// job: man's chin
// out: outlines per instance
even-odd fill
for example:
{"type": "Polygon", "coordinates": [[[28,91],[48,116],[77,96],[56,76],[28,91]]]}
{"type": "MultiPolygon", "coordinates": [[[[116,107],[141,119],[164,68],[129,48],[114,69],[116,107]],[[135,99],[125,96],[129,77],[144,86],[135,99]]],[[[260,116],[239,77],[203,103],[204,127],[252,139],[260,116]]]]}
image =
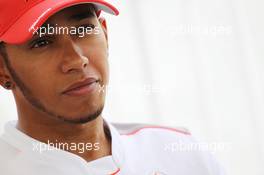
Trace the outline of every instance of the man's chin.
{"type": "Polygon", "coordinates": [[[103,107],[100,108],[94,112],[89,114],[77,117],[60,116],[58,116],[58,119],[68,123],[77,124],[84,124],[92,121],[98,118],[101,114],[103,110],[103,107]]]}

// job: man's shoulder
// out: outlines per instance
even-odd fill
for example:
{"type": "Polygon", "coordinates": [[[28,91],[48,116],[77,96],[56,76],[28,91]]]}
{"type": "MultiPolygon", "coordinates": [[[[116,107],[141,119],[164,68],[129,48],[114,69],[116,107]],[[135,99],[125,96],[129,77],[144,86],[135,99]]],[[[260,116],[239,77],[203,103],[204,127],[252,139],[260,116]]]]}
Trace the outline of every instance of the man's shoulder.
{"type": "Polygon", "coordinates": [[[187,129],[183,127],[173,127],[169,126],[152,124],[140,123],[112,123],[112,124],[117,130],[121,135],[133,136],[134,134],[135,136],[138,134],[148,132],[157,132],[165,134],[174,134],[186,136],[192,135],[191,134],[188,129],[187,129]]]}
{"type": "Polygon", "coordinates": [[[159,125],[145,124],[125,124],[113,123],[112,125],[115,127],[122,137],[122,140],[126,151],[128,162],[137,162],[132,165],[139,166],[142,162],[142,160],[148,160],[150,165],[157,167],[161,166],[169,172],[180,171],[184,172],[187,174],[193,174],[195,170],[197,175],[204,174],[214,174],[220,175],[224,174],[223,171],[214,158],[209,152],[197,149],[196,149],[199,144],[197,140],[192,136],[188,129],[181,127],[171,127],[159,125]],[[186,166],[191,167],[185,169],[186,166]],[[141,159],[143,155],[144,159],[141,159]]]}
{"type": "Polygon", "coordinates": [[[135,146],[140,146],[138,145],[143,146],[143,145],[147,146],[157,142],[157,141],[161,144],[167,143],[178,142],[193,142],[193,139],[189,130],[184,128],[185,127],[172,127],[168,126],[151,124],[133,123],[112,123],[112,124],[116,129],[124,140],[135,146]]]}
{"type": "Polygon", "coordinates": [[[19,150],[18,150],[9,144],[4,140],[2,136],[0,136],[0,156],[1,154],[0,159],[0,169],[3,170],[3,171],[8,169],[9,165],[13,164],[12,163],[12,159],[13,161],[14,157],[19,154],[19,150]]]}
{"type": "Polygon", "coordinates": [[[0,161],[3,156],[2,155],[16,154],[18,151],[18,150],[9,144],[4,140],[2,136],[0,136],[0,153],[1,157],[0,155],[0,161]]]}

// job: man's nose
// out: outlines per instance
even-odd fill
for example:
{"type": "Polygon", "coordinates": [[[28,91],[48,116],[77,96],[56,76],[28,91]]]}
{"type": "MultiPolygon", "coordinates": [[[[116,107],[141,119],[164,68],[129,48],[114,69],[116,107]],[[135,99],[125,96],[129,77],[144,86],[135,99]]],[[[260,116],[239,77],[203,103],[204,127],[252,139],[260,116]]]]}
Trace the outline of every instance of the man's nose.
{"type": "Polygon", "coordinates": [[[68,73],[81,72],[86,68],[89,63],[89,61],[88,57],[84,56],[83,51],[80,46],[72,41],[65,41],[68,42],[63,44],[65,44],[63,58],[64,58],[62,66],[62,72],[64,73],[68,73]]]}

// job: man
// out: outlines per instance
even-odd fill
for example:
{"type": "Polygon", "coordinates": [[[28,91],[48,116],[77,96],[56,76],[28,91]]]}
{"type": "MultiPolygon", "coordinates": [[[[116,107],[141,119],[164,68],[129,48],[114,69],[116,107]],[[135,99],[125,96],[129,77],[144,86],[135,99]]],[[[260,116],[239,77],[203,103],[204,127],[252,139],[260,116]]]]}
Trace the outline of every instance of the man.
{"type": "Polygon", "coordinates": [[[111,124],[102,117],[108,80],[108,42],[106,20],[100,16],[101,10],[118,16],[118,10],[106,1],[99,0],[0,0],[0,8],[0,83],[6,90],[12,90],[17,106],[18,120],[6,124],[4,133],[0,140],[0,175],[115,175],[152,175],[156,174],[171,175],[181,174],[188,175],[223,175],[222,170],[210,154],[197,150],[187,151],[174,146],[192,144],[196,143],[187,131],[171,128],[145,125],[121,124],[111,124]]]}

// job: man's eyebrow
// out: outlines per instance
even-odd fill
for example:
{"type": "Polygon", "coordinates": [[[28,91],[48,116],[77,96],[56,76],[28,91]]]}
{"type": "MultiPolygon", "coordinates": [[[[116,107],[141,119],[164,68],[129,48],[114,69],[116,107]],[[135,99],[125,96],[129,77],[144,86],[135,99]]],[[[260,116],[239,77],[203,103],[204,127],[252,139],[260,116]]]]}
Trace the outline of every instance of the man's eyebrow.
{"type": "Polygon", "coordinates": [[[90,11],[86,11],[84,12],[80,12],[82,13],[75,14],[69,17],[69,20],[79,21],[83,19],[95,17],[95,16],[94,12],[90,11]]]}

